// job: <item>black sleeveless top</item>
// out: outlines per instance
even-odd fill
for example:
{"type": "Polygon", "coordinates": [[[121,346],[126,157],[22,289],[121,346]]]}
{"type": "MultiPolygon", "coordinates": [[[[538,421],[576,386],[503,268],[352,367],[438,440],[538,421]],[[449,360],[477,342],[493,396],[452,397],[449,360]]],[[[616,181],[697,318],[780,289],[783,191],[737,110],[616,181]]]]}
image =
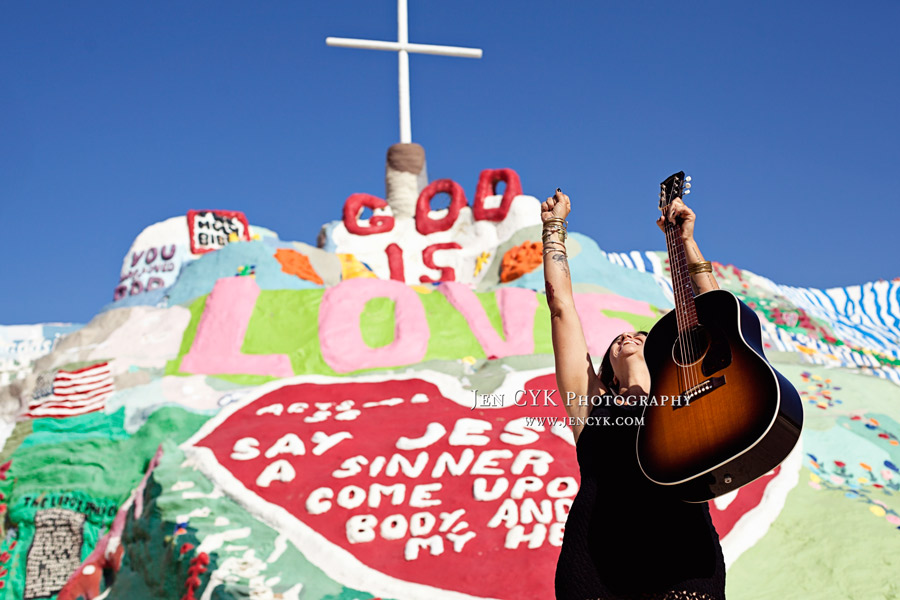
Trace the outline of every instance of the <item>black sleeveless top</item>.
{"type": "Polygon", "coordinates": [[[577,455],[581,476],[581,485],[568,516],[556,573],[556,600],[633,599],[675,600],[688,599],[725,599],[725,565],[717,533],[711,521],[707,503],[691,504],[669,497],[640,472],[635,453],[636,425],[615,424],[616,417],[641,417],[641,407],[620,407],[594,406],[590,416],[610,419],[607,425],[585,425],[577,442],[577,455]]]}

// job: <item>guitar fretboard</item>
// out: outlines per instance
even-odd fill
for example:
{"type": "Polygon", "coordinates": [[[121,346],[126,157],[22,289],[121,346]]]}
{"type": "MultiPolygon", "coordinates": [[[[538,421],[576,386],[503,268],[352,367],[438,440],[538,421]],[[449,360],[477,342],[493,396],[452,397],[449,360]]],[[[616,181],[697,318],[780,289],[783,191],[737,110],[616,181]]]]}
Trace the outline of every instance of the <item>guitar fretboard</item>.
{"type": "Polygon", "coordinates": [[[683,242],[676,225],[666,220],[665,231],[675,302],[676,317],[679,333],[683,333],[690,330],[698,325],[693,289],[691,283],[690,275],[687,268],[687,261],[683,242]]]}

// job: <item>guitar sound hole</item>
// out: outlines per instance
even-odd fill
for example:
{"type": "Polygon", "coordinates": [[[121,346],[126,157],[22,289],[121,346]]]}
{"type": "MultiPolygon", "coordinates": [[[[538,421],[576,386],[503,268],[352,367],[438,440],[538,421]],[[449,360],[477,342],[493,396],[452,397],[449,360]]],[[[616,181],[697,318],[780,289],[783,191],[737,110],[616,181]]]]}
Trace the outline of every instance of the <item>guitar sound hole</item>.
{"type": "Polygon", "coordinates": [[[703,359],[710,347],[710,338],[708,333],[703,325],[699,325],[691,329],[678,335],[672,348],[673,360],[680,366],[688,366],[696,363],[703,359]]]}

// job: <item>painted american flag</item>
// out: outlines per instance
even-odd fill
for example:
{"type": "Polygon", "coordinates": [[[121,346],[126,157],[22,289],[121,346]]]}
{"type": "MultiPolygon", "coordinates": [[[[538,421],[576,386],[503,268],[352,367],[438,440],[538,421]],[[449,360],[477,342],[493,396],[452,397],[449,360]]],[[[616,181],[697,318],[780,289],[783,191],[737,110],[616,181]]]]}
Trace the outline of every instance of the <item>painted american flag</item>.
{"type": "Polygon", "coordinates": [[[54,418],[74,416],[92,412],[104,408],[106,399],[114,393],[114,384],[109,364],[105,362],[72,371],[58,370],[53,377],[52,383],[42,391],[39,383],[25,416],[33,418],[54,418]]]}

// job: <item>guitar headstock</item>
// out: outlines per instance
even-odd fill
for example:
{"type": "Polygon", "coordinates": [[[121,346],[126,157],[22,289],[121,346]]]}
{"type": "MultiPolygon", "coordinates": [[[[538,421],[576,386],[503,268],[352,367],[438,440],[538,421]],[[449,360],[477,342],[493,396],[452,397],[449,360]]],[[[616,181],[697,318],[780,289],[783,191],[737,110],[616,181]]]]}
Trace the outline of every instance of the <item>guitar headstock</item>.
{"type": "Polygon", "coordinates": [[[685,176],[683,170],[670,176],[660,184],[660,201],[659,208],[664,211],[665,209],[675,198],[682,197],[690,193],[691,181],[691,176],[685,176]]]}

